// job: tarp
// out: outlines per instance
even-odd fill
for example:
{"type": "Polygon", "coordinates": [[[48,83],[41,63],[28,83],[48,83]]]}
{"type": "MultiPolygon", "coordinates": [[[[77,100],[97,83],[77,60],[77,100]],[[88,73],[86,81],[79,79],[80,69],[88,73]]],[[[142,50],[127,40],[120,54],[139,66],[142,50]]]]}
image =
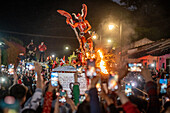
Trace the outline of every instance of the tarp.
{"type": "Polygon", "coordinates": [[[76,69],[72,66],[59,66],[61,67],[57,67],[52,70],[53,71],[65,71],[65,72],[69,71],[76,72],[76,69]]]}

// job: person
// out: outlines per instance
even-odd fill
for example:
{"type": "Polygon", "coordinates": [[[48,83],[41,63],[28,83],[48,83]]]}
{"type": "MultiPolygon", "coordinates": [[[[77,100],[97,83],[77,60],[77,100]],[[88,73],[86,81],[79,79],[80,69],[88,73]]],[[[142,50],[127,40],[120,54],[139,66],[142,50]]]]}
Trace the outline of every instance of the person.
{"type": "Polygon", "coordinates": [[[45,44],[43,43],[45,42],[40,42],[42,43],[38,46],[40,55],[39,62],[41,62],[42,58],[40,57],[43,57],[43,63],[45,61],[44,56],[45,56],[45,52],[47,48],[45,44]]]}
{"type": "MultiPolygon", "coordinates": [[[[36,62],[35,65],[35,72],[37,72],[37,76],[36,89],[33,95],[27,100],[26,97],[27,99],[28,88],[25,86],[20,84],[16,84],[15,80],[16,81],[18,79],[14,78],[14,84],[9,88],[9,95],[13,97],[17,100],[19,101],[19,106],[21,107],[18,107],[19,111],[18,113],[25,113],[26,111],[37,111],[38,106],[39,107],[41,100],[42,96],[43,80],[41,75],[41,71],[42,69],[41,65],[36,62]]],[[[32,112],[28,112],[30,113],[32,112]]]]}
{"type": "Polygon", "coordinates": [[[145,85],[145,89],[149,97],[149,104],[147,109],[147,113],[159,113],[160,111],[160,105],[158,96],[157,91],[157,84],[153,81],[151,73],[145,66],[142,70],[141,74],[142,74],[144,78],[146,83],[145,85]]]}
{"type": "Polygon", "coordinates": [[[29,59],[29,61],[34,60],[36,61],[36,53],[35,53],[37,48],[35,46],[33,42],[33,40],[31,40],[31,42],[27,47],[27,59],[29,59]]]}
{"type": "Polygon", "coordinates": [[[28,87],[28,89],[32,91],[32,87],[33,81],[32,77],[30,73],[27,73],[24,77],[23,75],[23,79],[21,80],[23,80],[23,84],[28,87]]]}
{"type": "Polygon", "coordinates": [[[21,60],[21,63],[24,59],[25,61],[25,57],[23,52],[22,52],[20,53],[19,53],[18,57],[17,57],[20,62],[21,60]]]}
{"type": "Polygon", "coordinates": [[[26,95],[28,90],[27,87],[23,86],[25,85],[16,84],[12,86],[9,91],[10,92],[10,96],[12,96],[19,101],[20,106],[22,106],[26,100],[26,95]]]}

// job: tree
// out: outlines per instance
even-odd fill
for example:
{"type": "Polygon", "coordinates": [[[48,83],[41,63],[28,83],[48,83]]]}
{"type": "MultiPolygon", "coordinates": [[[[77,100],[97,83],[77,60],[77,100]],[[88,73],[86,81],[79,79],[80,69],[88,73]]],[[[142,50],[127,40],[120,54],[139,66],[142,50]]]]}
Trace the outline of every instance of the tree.
{"type": "Polygon", "coordinates": [[[170,34],[169,29],[168,29],[170,25],[169,20],[170,22],[170,13],[169,15],[170,6],[169,8],[170,2],[167,1],[169,0],[120,0],[120,3],[124,5],[121,5],[125,7],[125,8],[132,9],[133,7],[133,10],[131,10],[132,16],[133,17],[131,17],[134,23],[136,23],[136,26],[135,31],[138,38],[142,38],[147,36],[149,38],[153,40],[157,40],[163,38],[169,38],[170,34]]]}
{"type": "Polygon", "coordinates": [[[3,50],[2,53],[2,63],[6,65],[12,63],[12,64],[16,64],[17,62],[17,58],[20,52],[25,52],[25,48],[20,44],[22,43],[15,43],[17,42],[21,42],[17,39],[8,37],[9,38],[4,38],[2,39],[8,47],[8,48],[3,50]],[[14,41],[11,41],[12,40],[14,41]]]}

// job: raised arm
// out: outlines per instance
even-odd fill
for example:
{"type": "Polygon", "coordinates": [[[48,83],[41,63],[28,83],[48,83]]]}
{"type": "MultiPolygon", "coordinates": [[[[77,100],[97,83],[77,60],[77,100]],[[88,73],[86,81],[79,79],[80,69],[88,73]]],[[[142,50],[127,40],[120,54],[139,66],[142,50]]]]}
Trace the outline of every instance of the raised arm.
{"type": "Polygon", "coordinates": [[[72,24],[69,19],[66,19],[66,23],[69,24],[72,28],[76,28],[78,25],[78,23],[76,23],[72,24]]]}

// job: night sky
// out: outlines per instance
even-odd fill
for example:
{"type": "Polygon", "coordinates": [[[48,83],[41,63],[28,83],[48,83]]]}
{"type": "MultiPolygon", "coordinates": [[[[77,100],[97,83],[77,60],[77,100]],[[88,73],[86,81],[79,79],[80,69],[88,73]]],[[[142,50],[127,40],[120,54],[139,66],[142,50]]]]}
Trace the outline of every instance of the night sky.
{"type": "Polygon", "coordinates": [[[62,9],[71,13],[75,12],[76,13],[80,12],[83,3],[87,4],[88,9],[88,13],[86,18],[92,26],[92,30],[97,31],[98,31],[99,25],[103,18],[107,18],[108,16],[106,15],[113,15],[119,17],[120,17],[119,8],[119,6],[115,3],[114,3],[110,0],[3,0],[0,4],[0,36],[10,36],[15,37],[23,41],[26,47],[29,43],[32,38],[37,47],[39,45],[41,41],[44,41],[47,46],[48,50],[47,56],[48,55],[50,55],[54,53],[58,56],[61,57],[64,55],[66,55],[70,54],[70,51],[74,50],[79,47],[79,45],[75,35],[73,31],[70,26],[66,24],[65,19],[66,18],[57,13],[57,9],[62,9]],[[64,46],[70,46],[71,50],[69,51],[64,51],[64,46]]]}
{"type": "Polygon", "coordinates": [[[0,35],[3,36],[10,36],[15,37],[23,41],[26,47],[29,43],[32,38],[37,47],[39,45],[41,41],[44,41],[47,46],[48,50],[48,55],[55,53],[56,55],[60,57],[66,54],[70,54],[70,51],[74,50],[79,47],[79,45],[74,33],[70,26],[66,24],[65,19],[66,18],[57,13],[57,9],[62,9],[69,12],[70,13],[74,12],[76,13],[80,12],[83,3],[87,4],[88,8],[88,12],[87,19],[89,19],[91,14],[91,16],[98,14],[96,18],[92,17],[89,21],[92,26],[92,27],[98,24],[97,20],[101,17],[100,13],[98,9],[99,7],[103,2],[103,0],[99,0],[98,4],[97,2],[96,4],[96,0],[89,0],[89,2],[86,0],[85,1],[81,0],[48,0],[5,0],[4,2],[0,3],[0,35]],[[69,51],[64,51],[64,46],[70,46],[71,50],[69,51]]]}

